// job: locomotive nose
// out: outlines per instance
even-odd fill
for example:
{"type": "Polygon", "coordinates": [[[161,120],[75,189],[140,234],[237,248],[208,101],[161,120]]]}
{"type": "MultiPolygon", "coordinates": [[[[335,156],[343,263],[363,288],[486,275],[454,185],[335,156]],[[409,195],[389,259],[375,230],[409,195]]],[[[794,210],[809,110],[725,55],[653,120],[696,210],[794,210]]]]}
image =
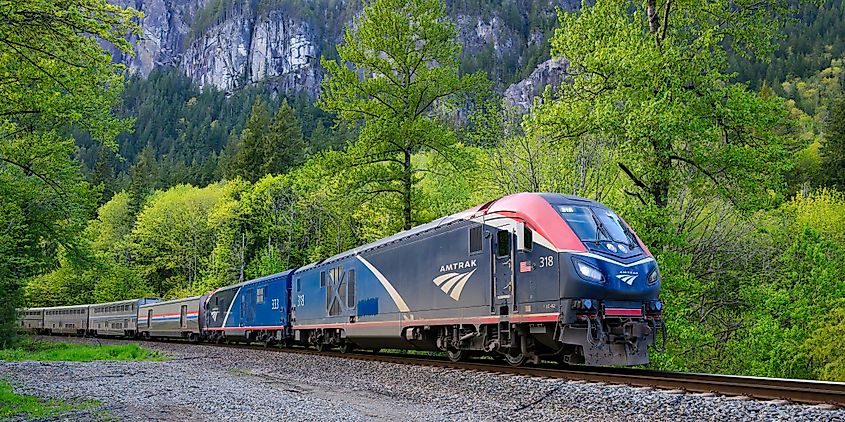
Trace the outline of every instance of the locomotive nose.
{"type": "Polygon", "coordinates": [[[561,283],[561,298],[601,298],[609,300],[653,300],[658,298],[660,279],[659,271],[653,258],[645,257],[627,262],[618,261],[593,254],[576,254],[565,252],[560,252],[559,262],[568,264],[560,271],[561,283]]]}

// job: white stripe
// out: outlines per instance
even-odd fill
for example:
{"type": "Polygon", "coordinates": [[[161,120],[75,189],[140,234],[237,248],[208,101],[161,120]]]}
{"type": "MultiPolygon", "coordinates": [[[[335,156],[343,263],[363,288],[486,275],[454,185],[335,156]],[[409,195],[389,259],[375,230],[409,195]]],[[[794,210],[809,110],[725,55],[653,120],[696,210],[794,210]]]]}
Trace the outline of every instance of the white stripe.
{"type": "Polygon", "coordinates": [[[574,256],[579,256],[588,257],[601,260],[615,264],[624,267],[631,267],[643,264],[654,260],[654,258],[648,257],[642,259],[628,264],[623,263],[603,256],[588,252],[582,253],[573,252],[569,251],[559,251],[562,252],[570,252],[574,256]]]}
{"type": "Polygon", "coordinates": [[[452,291],[450,295],[454,300],[459,300],[460,296],[465,285],[469,279],[474,273],[478,269],[476,269],[471,272],[462,276],[461,280],[457,284],[452,291]]]}
{"type": "Polygon", "coordinates": [[[226,323],[228,319],[228,317],[231,311],[232,307],[235,302],[235,300],[240,292],[241,291],[241,287],[239,287],[234,296],[233,296],[228,308],[224,317],[224,320],[221,327],[226,327],[226,323]]]}
{"type": "Polygon", "coordinates": [[[459,274],[457,273],[446,273],[448,274],[441,275],[435,278],[433,281],[436,285],[440,286],[446,281],[452,278],[452,277],[459,276],[459,274]]]}
{"type": "Polygon", "coordinates": [[[458,283],[463,275],[461,274],[453,273],[453,277],[449,279],[446,283],[444,283],[441,287],[444,293],[448,293],[452,288],[452,287],[458,283]]]}
{"type": "Polygon", "coordinates": [[[405,302],[396,290],[392,285],[379,270],[375,268],[372,264],[358,254],[357,258],[366,266],[371,270],[393,300],[400,312],[409,312],[410,310],[405,302]]]}

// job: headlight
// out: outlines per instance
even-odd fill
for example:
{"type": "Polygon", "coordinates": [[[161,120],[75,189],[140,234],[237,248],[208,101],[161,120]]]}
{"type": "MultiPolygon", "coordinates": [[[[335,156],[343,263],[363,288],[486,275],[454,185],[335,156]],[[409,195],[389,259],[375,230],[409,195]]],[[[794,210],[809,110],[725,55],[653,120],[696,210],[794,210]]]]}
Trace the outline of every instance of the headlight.
{"type": "Polygon", "coordinates": [[[575,260],[575,263],[577,270],[582,277],[593,282],[604,283],[604,277],[602,273],[597,269],[581,261],[575,260]]]}
{"type": "Polygon", "coordinates": [[[656,267],[649,273],[648,278],[648,285],[652,285],[660,281],[660,275],[658,267],[656,267]]]}

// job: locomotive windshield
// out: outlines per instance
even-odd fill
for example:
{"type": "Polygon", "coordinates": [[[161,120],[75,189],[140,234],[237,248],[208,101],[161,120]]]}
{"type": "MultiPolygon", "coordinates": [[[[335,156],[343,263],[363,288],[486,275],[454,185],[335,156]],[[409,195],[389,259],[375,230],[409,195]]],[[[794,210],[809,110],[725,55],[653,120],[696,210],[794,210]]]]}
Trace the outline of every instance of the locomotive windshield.
{"type": "Polygon", "coordinates": [[[635,248],[637,244],[632,234],[625,228],[624,224],[618,216],[611,211],[604,209],[595,209],[587,207],[561,205],[556,207],[557,210],[579,238],[581,240],[585,242],[611,241],[625,244],[635,248]]]}

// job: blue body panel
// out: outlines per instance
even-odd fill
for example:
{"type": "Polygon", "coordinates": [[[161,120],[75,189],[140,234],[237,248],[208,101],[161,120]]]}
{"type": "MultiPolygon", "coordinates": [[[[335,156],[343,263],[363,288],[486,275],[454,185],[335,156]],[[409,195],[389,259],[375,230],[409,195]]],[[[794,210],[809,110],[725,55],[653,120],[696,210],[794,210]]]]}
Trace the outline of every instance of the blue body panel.
{"type": "Polygon", "coordinates": [[[248,331],[260,330],[265,331],[287,331],[289,326],[290,291],[292,270],[252,280],[239,284],[218,289],[208,296],[205,307],[206,319],[205,331],[224,331],[228,337],[234,335],[238,336],[243,335],[248,331]]]}

